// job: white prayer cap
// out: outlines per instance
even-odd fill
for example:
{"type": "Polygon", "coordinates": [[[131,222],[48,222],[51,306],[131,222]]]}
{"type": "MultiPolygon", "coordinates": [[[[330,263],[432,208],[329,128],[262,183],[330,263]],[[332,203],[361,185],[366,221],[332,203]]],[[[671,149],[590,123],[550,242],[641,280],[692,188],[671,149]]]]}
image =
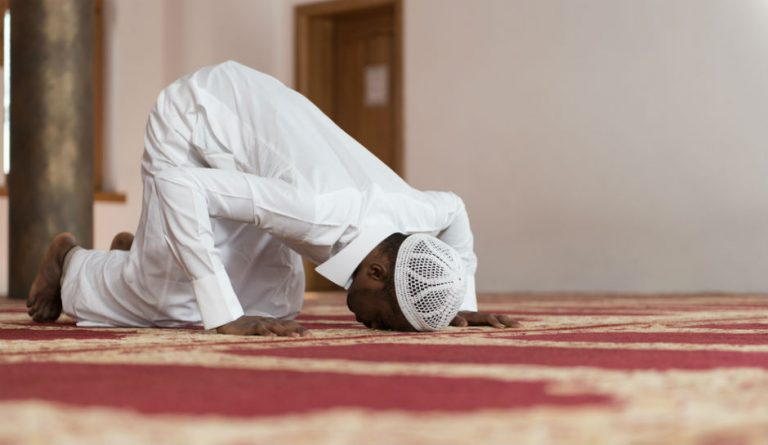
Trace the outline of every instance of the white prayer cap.
{"type": "Polygon", "coordinates": [[[456,315],[462,303],[466,288],[465,269],[458,252],[447,244],[432,236],[420,234],[408,236],[402,243],[397,254],[394,276],[395,292],[401,310],[408,321],[417,331],[434,331],[447,327],[456,315]]]}

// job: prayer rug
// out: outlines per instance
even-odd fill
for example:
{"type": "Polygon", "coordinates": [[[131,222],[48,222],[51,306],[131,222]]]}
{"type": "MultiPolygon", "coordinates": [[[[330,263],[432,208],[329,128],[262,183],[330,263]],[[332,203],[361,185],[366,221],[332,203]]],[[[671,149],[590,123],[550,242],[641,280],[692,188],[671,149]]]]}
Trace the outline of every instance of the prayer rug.
{"type": "Polygon", "coordinates": [[[82,329],[66,319],[47,324],[32,323],[22,303],[0,300],[0,444],[247,444],[251,443],[324,444],[654,444],[768,444],[768,297],[759,295],[637,296],[589,295],[514,295],[480,296],[482,310],[510,314],[522,321],[521,329],[453,328],[437,333],[400,333],[369,330],[354,321],[341,294],[309,294],[300,320],[314,335],[302,338],[229,337],[198,329],[82,329]]]}

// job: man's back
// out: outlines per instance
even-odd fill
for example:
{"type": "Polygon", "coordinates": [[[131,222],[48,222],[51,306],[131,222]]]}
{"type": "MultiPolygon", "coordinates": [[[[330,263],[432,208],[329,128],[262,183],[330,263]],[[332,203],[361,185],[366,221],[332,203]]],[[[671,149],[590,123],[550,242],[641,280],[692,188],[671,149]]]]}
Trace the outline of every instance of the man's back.
{"type": "Polygon", "coordinates": [[[276,178],[299,187],[307,193],[322,194],[350,188],[367,191],[373,183],[387,192],[409,193],[411,189],[399,176],[356,141],[339,128],[307,99],[272,77],[235,62],[231,61],[201,69],[176,81],[162,92],[149,118],[145,142],[144,170],[151,173],[172,166],[210,167],[225,170],[234,170],[263,177],[276,178]]]}

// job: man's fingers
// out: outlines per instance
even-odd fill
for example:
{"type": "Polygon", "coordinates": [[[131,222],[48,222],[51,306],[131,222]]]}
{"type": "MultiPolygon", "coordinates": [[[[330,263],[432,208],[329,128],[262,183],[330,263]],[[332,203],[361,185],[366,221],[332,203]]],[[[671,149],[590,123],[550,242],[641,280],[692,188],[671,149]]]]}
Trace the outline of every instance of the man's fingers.
{"type": "Polygon", "coordinates": [[[479,312],[464,312],[461,317],[465,318],[469,325],[474,326],[491,326],[496,328],[519,327],[519,323],[508,315],[479,312]]]}
{"type": "Polygon", "coordinates": [[[270,331],[279,336],[289,336],[294,330],[293,326],[291,326],[291,322],[285,321],[276,321],[269,324],[270,331]]]}
{"type": "Polygon", "coordinates": [[[296,327],[292,333],[291,335],[294,336],[305,336],[310,335],[310,331],[309,331],[301,325],[297,323],[294,322],[294,323],[296,327]]]}
{"type": "Polygon", "coordinates": [[[451,321],[450,325],[456,327],[464,327],[468,326],[468,320],[463,317],[459,315],[458,315],[454,317],[455,318],[451,321]]]}
{"type": "Polygon", "coordinates": [[[286,326],[282,322],[278,321],[274,321],[267,324],[268,330],[275,335],[284,336],[288,334],[288,330],[286,326]]]}
{"type": "Polygon", "coordinates": [[[295,321],[292,320],[283,322],[284,326],[286,329],[286,335],[294,336],[303,336],[307,332],[305,328],[300,324],[295,321]]]}
{"type": "Polygon", "coordinates": [[[298,323],[292,320],[277,320],[269,317],[251,316],[243,316],[238,319],[217,328],[216,331],[221,334],[234,335],[243,335],[276,336],[302,336],[306,334],[306,329],[298,323]]]}
{"type": "Polygon", "coordinates": [[[497,316],[494,314],[488,314],[486,321],[487,321],[488,325],[492,326],[496,328],[504,328],[505,326],[502,322],[498,320],[497,316]]]}
{"type": "Polygon", "coordinates": [[[253,326],[253,335],[268,336],[273,336],[276,334],[270,330],[265,324],[261,323],[260,323],[253,326]]]}
{"type": "Polygon", "coordinates": [[[507,327],[520,327],[521,325],[518,321],[507,315],[497,315],[497,319],[507,327]]]}
{"type": "Polygon", "coordinates": [[[273,333],[279,336],[303,336],[306,330],[303,326],[296,322],[291,320],[287,320],[285,321],[276,321],[269,324],[269,330],[273,333]]]}
{"type": "Polygon", "coordinates": [[[297,328],[296,332],[301,336],[304,336],[309,334],[309,332],[305,327],[298,323],[295,323],[295,324],[297,328]]]}
{"type": "Polygon", "coordinates": [[[492,314],[481,312],[465,312],[462,316],[466,319],[468,326],[486,326],[491,325],[490,317],[494,315],[492,314]]]}

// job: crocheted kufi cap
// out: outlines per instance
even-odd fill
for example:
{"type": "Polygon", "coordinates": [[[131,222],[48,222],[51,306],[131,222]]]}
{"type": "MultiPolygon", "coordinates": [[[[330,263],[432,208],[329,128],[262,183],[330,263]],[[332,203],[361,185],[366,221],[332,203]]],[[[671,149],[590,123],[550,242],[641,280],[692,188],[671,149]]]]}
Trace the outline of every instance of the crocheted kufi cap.
{"type": "Polygon", "coordinates": [[[447,244],[432,236],[421,234],[416,234],[405,238],[398,251],[394,274],[395,292],[401,310],[408,321],[417,331],[434,331],[446,328],[457,314],[462,303],[466,288],[465,269],[458,252],[447,244]]]}

